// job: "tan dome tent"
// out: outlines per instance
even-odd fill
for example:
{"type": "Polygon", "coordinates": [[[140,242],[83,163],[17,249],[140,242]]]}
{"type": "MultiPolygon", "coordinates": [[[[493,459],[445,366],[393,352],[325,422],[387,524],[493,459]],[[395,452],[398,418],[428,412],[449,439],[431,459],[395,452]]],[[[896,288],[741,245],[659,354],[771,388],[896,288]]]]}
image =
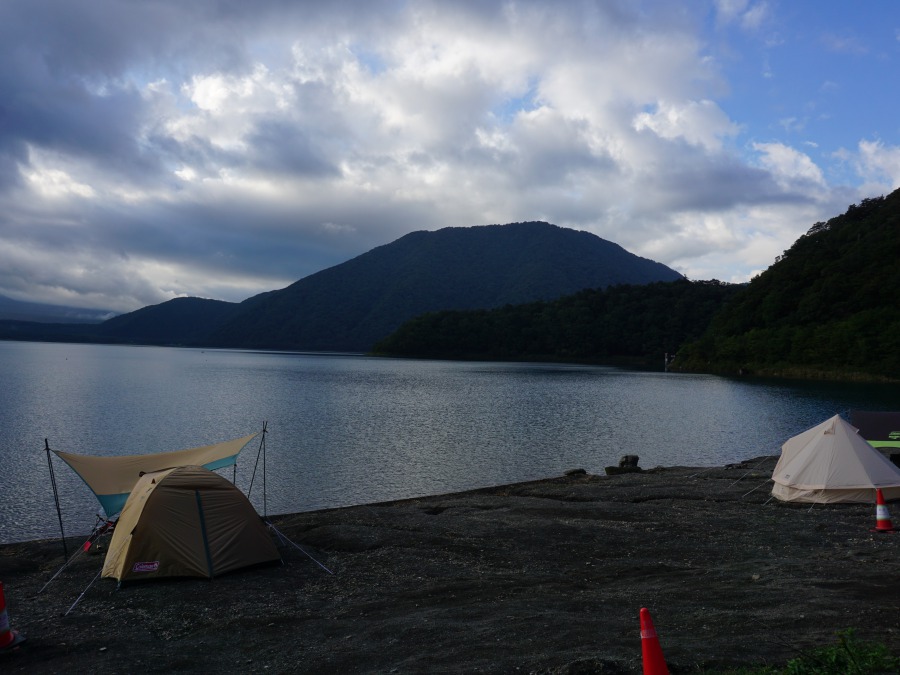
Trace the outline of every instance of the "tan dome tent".
{"type": "Polygon", "coordinates": [[[134,486],[115,527],[101,575],[121,581],[167,577],[213,577],[255,564],[281,559],[263,521],[243,493],[225,478],[203,467],[187,466],[144,474],[134,486]]]}
{"type": "Polygon", "coordinates": [[[772,494],[779,500],[820,503],[875,503],[875,488],[881,488],[887,500],[900,498],[900,470],[857,433],[857,429],[837,415],[828,420],[786,441],[782,447],[782,453],[772,475],[774,483],[772,494]]]}

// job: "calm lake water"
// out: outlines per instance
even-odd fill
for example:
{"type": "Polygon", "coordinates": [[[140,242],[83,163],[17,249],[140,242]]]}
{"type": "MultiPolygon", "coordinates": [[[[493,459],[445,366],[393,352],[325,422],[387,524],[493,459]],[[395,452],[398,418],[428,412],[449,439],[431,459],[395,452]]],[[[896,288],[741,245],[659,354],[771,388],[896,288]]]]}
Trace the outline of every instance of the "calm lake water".
{"type": "MultiPolygon", "coordinates": [[[[624,454],[638,454],[645,469],[659,465],[712,466],[778,452],[785,439],[830,417],[853,409],[900,410],[900,392],[896,386],[742,380],[712,376],[648,373],[579,365],[413,361],[347,356],[116,346],[0,342],[0,543],[58,536],[59,530],[43,441],[56,450],[103,455],[152,453],[205,445],[259,431],[267,420],[265,506],[258,472],[251,497],[257,509],[270,515],[433,494],[559,475],[576,466],[601,474],[624,454]]],[[[53,456],[66,534],[86,534],[94,523],[99,503],[72,470],[53,456]]],[[[241,453],[236,482],[246,493],[259,447],[255,440],[241,453]]]]}

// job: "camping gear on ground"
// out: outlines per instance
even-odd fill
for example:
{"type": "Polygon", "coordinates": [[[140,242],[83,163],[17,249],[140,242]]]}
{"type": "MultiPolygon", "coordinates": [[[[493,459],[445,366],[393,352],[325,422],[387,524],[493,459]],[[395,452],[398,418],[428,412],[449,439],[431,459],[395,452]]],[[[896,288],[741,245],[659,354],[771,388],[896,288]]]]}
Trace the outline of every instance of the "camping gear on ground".
{"type": "Polygon", "coordinates": [[[852,410],[850,414],[850,421],[852,425],[858,428],[861,436],[869,442],[869,444],[883,452],[896,465],[900,465],[900,412],[883,412],[852,410]]]}
{"type": "MultiPolygon", "coordinates": [[[[329,574],[334,574],[300,545],[290,540],[269,521],[266,512],[266,444],[267,426],[264,422],[257,458],[246,497],[234,484],[209,469],[235,465],[237,455],[256,434],[214,445],[182,451],[129,457],[89,457],[59,453],[82,477],[98,498],[122,496],[114,490],[123,490],[126,498],[119,514],[108,519],[98,516],[98,523],[85,542],[43,587],[41,592],[81,553],[90,550],[99,537],[112,533],[104,565],[64,615],[69,615],[100,575],[120,581],[169,577],[193,577],[212,578],[244,567],[282,560],[269,531],[283,544],[289,544],[306,555],[329,574]],[[259,516],[249,500],[262,459],[263,517],[259,516]],[[193,460],[206,461],[206,466],[186,465],[172,466],[172,462],[193,460]],[[104,468],[116,473],[115,482],[105,480],[104,468]]],[[[44,440],[58,509],[59,504],[48,442],[44,440]]]]}
{"type": "Polygon", "coordinates": [[[242,492],[225,478],[203,467],[189,466],[144,474],[133,488],[114,530],[101,576],[121,581],[163,577],[211,577],[256,564],[280,560],[280,556],[262,519],[242,492]]]}
{"type": "Polygon", "coordinates": [[[859,435],[856,428],[836,414],[828,420],[790,439],[783,444],[781,456],[774,470],[772,495],[783,501],[823,503],[872,503],[875,498],[875,488],[881,488],[886,500],[900,499],[900,469],[859,435]]]}
{"type": "Polygon", "coordinates": [[[216,444],[178,451],[139,455],[115,456],[102,456],[80,455],[56,450],[52,451],[78,473],[95,495],[109,518],[122,510],[131,490],[142,474],[180,466],[201,466],[210,470],[227,467],[235,464],[239,453],[258,433],[216,444]]]}

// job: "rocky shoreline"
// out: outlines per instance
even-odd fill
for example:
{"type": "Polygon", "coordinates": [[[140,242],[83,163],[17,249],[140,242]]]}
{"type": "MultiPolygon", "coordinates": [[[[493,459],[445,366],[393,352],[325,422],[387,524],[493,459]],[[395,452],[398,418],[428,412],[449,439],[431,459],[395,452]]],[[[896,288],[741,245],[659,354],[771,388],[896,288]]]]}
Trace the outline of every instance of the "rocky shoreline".
{"type": "Polygon", "coordinates": [[[282,548],[284,564],[245,570],[212,580],[178,580],[137,583],[117,589],[111,580],[92,581],[103,563],[100,555],[80,554],[42,593],[38,592],[64,563],[59,541],[26,542],[0,546],[0,569],[10,622],[27,640],[15,650],[0,654],[2,672],[42,673],[229,672],[256,673],[637,673],[641,671],[640,607],[650,609],[671,673],[708,672],[745,665],[782,664],[805,649],[834,642],[835,632],[853,627],[862,639],[876,640],[900,653],[900,586],[897,571],[900,534],[873,533],[874,505],[796,506],[770,500],[770,476],[776,457],[763,457],[719,468],[672,467],[604,476],[573,472],[562,477],[446,495],[274,517],[272,522],[291,543],[282,548]],[[84,596],[67,616],[62,616],[83,592],[84,596]]]}

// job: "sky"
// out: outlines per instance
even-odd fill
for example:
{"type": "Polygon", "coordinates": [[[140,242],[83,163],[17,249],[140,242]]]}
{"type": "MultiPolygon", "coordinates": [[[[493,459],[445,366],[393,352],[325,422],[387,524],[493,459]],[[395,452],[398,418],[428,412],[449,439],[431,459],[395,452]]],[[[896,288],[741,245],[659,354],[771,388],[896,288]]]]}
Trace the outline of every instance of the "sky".
{"type": "Polygon", "coordinates": [[[850,205],[900,188],[900,3],[890,0],[855,3],[820,0],[589,0],[567,1],[235,0],[4,0],[0,5],[0,294],[14,299],[125,312],[185,295],[237,302],[336,265],[416,230],[541,220],[595,234],[698,280],[746,281],[764,270],[812,225],[843,213],[850,205]]]}

